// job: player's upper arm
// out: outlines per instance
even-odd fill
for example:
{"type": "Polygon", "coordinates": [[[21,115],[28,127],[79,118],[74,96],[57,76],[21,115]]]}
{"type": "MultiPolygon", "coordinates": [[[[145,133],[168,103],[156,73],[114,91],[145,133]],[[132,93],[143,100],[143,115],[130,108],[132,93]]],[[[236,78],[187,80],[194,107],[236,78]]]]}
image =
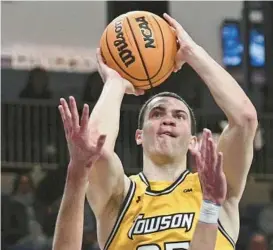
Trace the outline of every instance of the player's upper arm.
{"type": "Polygon", "coordinates": [[[128,177],[124,173],[123,167],[121,162],[118,156],[113,152],[107,154],[95,163],[90,172],[89,180],[89,184],[87,190],[87,198],[96,217],[97,217],[103,212],[107,205],[111,200],[115,199],[115,203],[118,207],[121,204],[127,192],[130,185],[130,181],[128,177]]]}
{"type": "Polygon", "coordinates": [[[244,123],[238,124],[234,124],[230,123],[224,130],[219,139],[218,146],[218,151],[223,152],[223,159],[224,161],[223,168],[226,176],[228,188],[227,193],[227,201],[229,198],[233,198],[238,201],[240,200],[245,187],[247,176],[252,162],[253,156],[253,143],[258,123],[255,114],[250,119],[246,119],[244,123]]]}

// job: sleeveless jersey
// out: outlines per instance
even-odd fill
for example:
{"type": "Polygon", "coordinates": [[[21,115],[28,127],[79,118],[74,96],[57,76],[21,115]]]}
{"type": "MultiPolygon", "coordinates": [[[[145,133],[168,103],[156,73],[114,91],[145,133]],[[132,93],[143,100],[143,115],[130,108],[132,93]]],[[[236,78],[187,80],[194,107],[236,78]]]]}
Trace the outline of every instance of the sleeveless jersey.
{"type": "MultiPolygon", "coordinates": [[[[130,177],[131,181],[130,187],[112,231],[105,245],[104,249],[111,250],[175,250],[188,250],[198,219],[202,200],[202,192],[201,187],[197,173],[193,174],[186,169],[175,182],[149,182],[143,173],[138,174],[130,177]]],[[[218,220],[218,232],[215,250],[230,250],[235,249],[235,244],[226,232],[218,220]]]]}

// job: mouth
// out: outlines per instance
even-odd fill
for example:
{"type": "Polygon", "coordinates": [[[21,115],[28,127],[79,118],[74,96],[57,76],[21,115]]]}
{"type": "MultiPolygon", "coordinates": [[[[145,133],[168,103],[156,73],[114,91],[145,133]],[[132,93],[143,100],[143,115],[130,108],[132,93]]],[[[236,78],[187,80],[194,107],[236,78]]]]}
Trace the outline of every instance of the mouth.
{"type": "Polygon", "coordinates": [[[176,138],[176,135],[173,133],[169,131],[166,131],[158,134],[161,136],[164,135],[170,136],[168,137],[176,138]]]}

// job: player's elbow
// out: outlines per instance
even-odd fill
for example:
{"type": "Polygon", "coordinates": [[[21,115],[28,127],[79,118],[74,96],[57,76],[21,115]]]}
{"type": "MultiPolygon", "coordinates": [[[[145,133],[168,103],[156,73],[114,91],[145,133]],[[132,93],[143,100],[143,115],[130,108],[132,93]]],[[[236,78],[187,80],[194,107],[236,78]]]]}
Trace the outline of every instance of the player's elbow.
{"type": "Polygon", "coordinates": [[[243,126],[247,128],[256,132],[256,130],[258,126],[258,121],[257,112],[254,106],[252,105],[249,106],[251,107],[246,108],[244,113],[243,114],[243,126]]]}
{"type": "Polygon", "coordinates": [[[258,125],[258,123],[257,112],[254,106],[250,103],[246,105],[245,106],[240,114],[240,115],[237,120],[236,125],[241,127],[242,129],[255,133],[257,129],[258,125]]]}

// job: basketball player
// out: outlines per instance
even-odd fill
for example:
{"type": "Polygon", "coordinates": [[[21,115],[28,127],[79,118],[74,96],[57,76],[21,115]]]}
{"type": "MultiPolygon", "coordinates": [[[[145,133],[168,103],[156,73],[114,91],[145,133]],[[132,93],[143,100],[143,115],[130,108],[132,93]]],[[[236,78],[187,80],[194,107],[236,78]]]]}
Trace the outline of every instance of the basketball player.
{"type": "MultiPolygon", "coordinates": [[[[103,147],[105,140],[105,135],[99,135],[97,130],[94,129],[96,125],[87,126],[88,120],[88,106],[84,105],[82,117],[80,122],[75,100],[70,97],[70,110],[66,102],[62,98],[59,108],[63,122],[70,155],[70,162],[68,169],[65,188],[59,212],[54,235],[53,249],[60,250],[74,250],[81,249],[83,230],[83,221],[85,192],[88,181],[88,177],[95,162],[101,157],[105,157],[103,147]]],[[[201,208],[201,215],[197,224],[189,249],[194,250],[213,250],[215,245],[218,225],[217,222],[220,207],[224,202],[226,194],[226,180],[222,168],[222,154],[218,153],[217,157],[215,144],[212,139],[211,134],[206,131],[203,134],[202,146],[198,149],[192,149],[193,163],[199,174],[200,181],[202,185],[203,196],[206,200],[218,205],[215,219],[213,223],[207,223],[205,207],[201,208]]]]}
{"type": "MultiPolygon", "coordinates": [[[[108,249],[136,249],[141,250],[176,249],[188,249],[194,230],[199,218],[203,218],[208,223],[214,223],[217,217],[217,204],[208,203],[202,195],[201,185],[197,174],[191,174],[186,169],[186,157],[188,150],[194,148],[196,143],[194,117],[190,108],[179,96],[169,93],[160,94],[150,99],[142,108],[139,119],[139,127],[136,133],[136,142],[143,147],[143,172],[130,178],[124,175],[123,167],[118,157],[114,152],[115,142],[118,134],[121,102],[125,93],[138,95],[143,93],[133,88],[132,84],[124,79],[116,72],[105,65],[98,50],[97,55],[100,75],[104,81],[104,85],[101,95],[92,112],[89,120],[90,124],[96,123],[100,134],[105,134],[104,157],[100,157],[91,169],[89,176],[89,184],[87,188],[87,197],[97,220],[98,241],[101,248],[108,249]],[[208,210],[208,205],[214,209],[208,210]],[[203,211],[200,213],[201,206],[203,211]]],[[[253,156],[253,141],[258,123],[256,111],[251,102],[235,80],[219,65],[213,60],[203,48],[196,44],[177,22],[168,15],[163,15],[175,30],[180,46],[176,59],[175,71],[179,70],[184,62],[188,63],[201,77],[213,96],[216,103],[226,115],[229,123],[222,133],[217,146],[218,152],[223,152],[224,158],[223,167],[227,181],[227,196],[220,212],[218,223],[219,227],[215,249],[224,250],[233,249],[238,236],[239,228],[239,218],[238,205],[242,195],[253,156]]]]}

